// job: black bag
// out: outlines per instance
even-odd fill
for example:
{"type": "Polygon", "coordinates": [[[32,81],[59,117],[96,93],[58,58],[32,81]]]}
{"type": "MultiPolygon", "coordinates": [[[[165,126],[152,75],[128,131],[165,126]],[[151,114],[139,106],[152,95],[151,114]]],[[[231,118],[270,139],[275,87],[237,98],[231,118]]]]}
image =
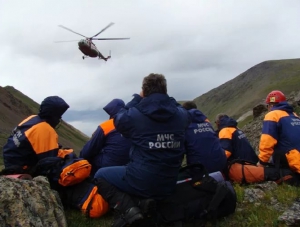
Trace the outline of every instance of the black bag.
{"type": "Polygon", "coordinates": [[[158,222],[161,224],[174,224],[180,226],[182,222],[189,222],[199,220],[203,222],[207,220],[215,220],[218,218],[224,217],[235,212],[236,204],[237,199],[235,191],[230,182],[224,180],[222,181],[216,181],[213,177],[209,176],[207,172],[201,164],[195,164],[181,168],[180,173],[180,178],[186,178],[182,183],[178,183],[176,187],[176,192],[164,200],[158,203],[158,222]]]}

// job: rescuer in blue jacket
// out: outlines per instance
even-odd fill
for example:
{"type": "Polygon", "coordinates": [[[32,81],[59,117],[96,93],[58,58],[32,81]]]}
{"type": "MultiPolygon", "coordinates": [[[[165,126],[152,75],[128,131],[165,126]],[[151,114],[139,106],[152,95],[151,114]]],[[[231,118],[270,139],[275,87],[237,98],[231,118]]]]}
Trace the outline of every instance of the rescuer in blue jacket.
{"type": "Polygon", "coordinates": [[[186,132],[185,141],[186,158],[187,164],[201,163],[205,166],[208,172],[223,171],[226,166],[227,159],[224,150],[221,146],[220,141],[211,124],[205,115],[201,111],[197,110],[197,105],[191,101],[183,103],[183,107],[189,111],[192,118],[192,122],[189,126],[186,132]]]}
{"type": "MultiPolygon", "coordinates": [[[[191,121],[188,112],[183,108],[172,98],[167,95],[167,89],[166,80],[164,76],[160,74],[151,74],[143,79],[142,91],[140,95],[135,94],[133,100],[127,104],[125,108],[121,109],[114,118],[114,123],[117,130],[124,136],[132,140],[132,146],[130,152],[130,161],[127,166],[121,166],[102,168],[97,171],[94,178],[99,178],[106,181],[114,187],[128,193],[145,198],[150,198],[161,199],[171,194],[175,189],[176,183],[184,152],[184,147],[185,131],[191,121]]],[[[134,218],[140,214],[140,209],[132,204],[121,209],[122,216],[114,221],[114,226],[125,226],[117,223],[123,221],[130,224],[134,218]]],[[[122,198],[116,199],[117,195],[107,192],[111,196],[106,196],[106,193],[100,192],[112,207],[117,207],[123,203],[122,198]]]]}
{"type": "Polygon", "coordinates": [[[216,124],[218,128],[219,132],[218,133],[222,148],[224,149],[228,160],[229,161],[237,159],[245,160],[251,162],[257,163],[258,157],[243,131],[237,128],[237,121],[231,118],[225,114],[218,114],[216,118],[216,124]]]}
{"type": "Polygon", "coordinates": [[[91,175],[93,175],[99,168],[113,166],[119,166],[127,164],[129,161],[129,152],[131,145],[130,139],[124,137],[116,130],[113,122],[113,118],[120,109],[125,107],[125,103],[120,99],[114,99],[106,105],[103,109],[110,115],[110,119],[102,123],[98,126],[96,130],[93,134],[91,139],[87,142],[83,148],[80,153],[80,157],[87,160],[91,163],[92,167],[91,175]]]}
{"type": "Polygon", "coordinates": [[[259,147],[259,165],[268,165],[272,156],[272,163],[276,165],[278,163],[281,167],[285,168],[289,168],[295,172],[300,173],[300,119],[294,111],[293,107],[287,103],[285,95],[279,90],[274,90],[269,93],[266,98],[266,103],[268,106],[268,112],[264,118],[261,137],[259,147]]]}
{"type": "Polygon", "coordinates": [[[60,123],[62,116],[69,107],[69,105],[61,98],[57,96],[49,96],[42,101],[38,115],[34,115],[30,116],[24,120],[17,126],[13,130],[6,143],[3,148],[3,156],[5,168],[15,167],[16,168],[21,168],[25,172],[29,171],[40,159],[47,157],[53,157],[57,156],[62,157],[72,149],[68,150],[60,149],[58,142],[58,136],[54,128],[60,123]]]}

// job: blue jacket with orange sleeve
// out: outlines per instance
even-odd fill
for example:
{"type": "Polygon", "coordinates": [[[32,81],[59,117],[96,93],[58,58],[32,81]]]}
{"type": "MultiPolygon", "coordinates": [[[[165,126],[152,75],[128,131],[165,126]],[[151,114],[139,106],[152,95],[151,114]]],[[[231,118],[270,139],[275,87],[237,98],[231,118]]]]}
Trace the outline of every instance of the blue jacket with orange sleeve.
{"type": "Polygon", "coordinates": [[[63,152],[60,148],[58,142],[58,136],[54,128],[59,122],[63,113],[70,107],[64,100],[57,96],[49,96],[42,102],[40,111],[38,115],[32,115],[21,122],[12,132],[3,148],[3,156],[5,168],[16,166],[20,167],[24,169],[32,167],[41,159],[47,157],[54,157],[63,152]]]}
{"type": "Polygon", "coordinates": [[[175,188],[179,170],[184,154],[184,147],[185,131],[191,121],[188,112],[184,108],[180,107],[174,99],[165,94],[155,93],[141,99],[139,95],[135,94],[133,100],[126,105],[126,108],[121,109],[115,117],[114,122],[116,129],[126,137],[131,138],[132,142],[132,146],[130,152],[130,161],[127,165],[125,179],[130,186],[136,189],[137,194],[144,197],[153,197],[157,198],[166,196],[171,194],[175,188]]]}
{"type": "Polygon", "coordinates": [[[221,171],[225,168],[227,159],[224,150],[221,146],[220,141],[211,124],[205,115],[200,111],[196,109],[190,109],[189,112],[192,118],[192,122],[186,131],[185,141],[185,145],[187,164],[200,163],[204,165],[209,172],[221,171]]]}
{"type": "Polygon", "coordinates": [[[101,167],[116,166],[126,165],[129,161],[129,152],[131,145],[131,141],[120,134],[115,128],[113,122],[113,118],[121,108],[125,107],[125,103],[120,99],[114,99],[103,108],[109,115],[110,119],[102,123],[98,126],[96,130],[93,134],[91,139],[87,142],[83,148],[80,153],[80,157],[87,159],[91,163],[92,167],[91,176],[101,167]]]}
{"type": "Polygon", "coordinates": [[[261,164],[267,164],[272,155],[276,160],[276,154],[281,157],[285,156],[291,169],[300,173],[300,154],[299,156],[300,148],[300,120],[298,116],[294,113],[293,107],[289,105],[286,101],[284,101],[272,107],[271,111],[265,115],[263,123],[262,133],[259,146],[259,159],[261,164]]]}
{"type": "Polygon", "coordinates": [[[219,126],[219,140],[220,138],[221,145],[225,151],[227,158],[228,162],[229,161],[236,159],[240,159],[248,161],[257,163],[258,159],[258,158],[253,148],[246,137],[246,136],[243,131],[237,128],[237,121],[225,115],[220,119],[219,126]]]}

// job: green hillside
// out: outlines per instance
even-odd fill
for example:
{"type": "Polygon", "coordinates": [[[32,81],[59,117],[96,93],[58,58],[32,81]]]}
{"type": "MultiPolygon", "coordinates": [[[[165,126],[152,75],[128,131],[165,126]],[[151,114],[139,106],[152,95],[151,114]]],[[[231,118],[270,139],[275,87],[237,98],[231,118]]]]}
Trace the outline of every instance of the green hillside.
{"type": "MultiPolygon", "coordinates": [[[[292,60],[280,60],[263,62],[251,68],[233,79],[195,99],[199,109],[202,111],[213,121],[216,114],[221,112],[225,112],[236,118],[250,110],[257,104],[263,101],[266,96],[271,90],[278,89],[288,94],[292,91],[300,91],[300,59],[294,59],[292,60]]],[[[245,191],[250,188],[255,188],[255,185],[242,186],[234,184],[238,199],[236,212],[232,215],[212,223],[208,222],[206,226],[221,226],[225,227],[240,226],[248,227],[257,226],[273,226],[279,227],[288,226],[278,220],[278,216],[282,214],[282,210],[276,209],[275,205],[285,209],[291,205],[300,196],[300,188],[283,184],[279,186],[274,190],[268,190],[262,200],[254,203],[245,201],[245,191]],[[274,206],[274,201],[277,202],[274,206]]],[[[0,167],[2,163],[2,147],[13,128],[22,120],[30,114],[37,114],[40,105],[14,88],[10,86],[2,88],[0,85],[0,167]]],[[[72,147],[78,152],[88,139],[84,134],[65,122],[64,121],[58,130],[60,143],[65,147],[72,147]]],[[[65,213],[67,218],[68,226],[74,227],[85,226],[102,226],[111,226],[112,217],[111,213],[99,219],[89,219],[76,210],[67,209],[65,213]]],[[[252,115],[240,122],[244,124],[252,121],[252,115]]],[[[255,134],[256,132],[253,127],[251,130],[255,134]]],[[[296,111],[300,111],[298,106],[296,111]]],[[[188,227],[192,225],[184,225],[188,227]]]]}
{"type": "Polygon", "coordinates": [[[300,59],[292,59],[288,60],[280,60],[266,61],[254,66],[233,79],[194,99],[199,109],[208,116],[208,117],[212,122],[218,113],[225,112],[235,118],[237,118],[247,111],[251,110],[257,104],[263,101],[268,93],[273,90],[280,90],[287,94],[294,90],[298,90],[300,86],[300,59]]]}

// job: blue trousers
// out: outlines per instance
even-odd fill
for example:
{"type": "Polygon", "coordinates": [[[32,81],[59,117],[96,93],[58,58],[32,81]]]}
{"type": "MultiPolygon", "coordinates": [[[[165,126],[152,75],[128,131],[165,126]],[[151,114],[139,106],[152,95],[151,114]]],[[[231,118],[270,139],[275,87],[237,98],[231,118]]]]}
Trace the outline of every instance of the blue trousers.
{"type": "Polygon", "coordinates": [[[111,166],[113,167],[108,167],[100,168],[96,173],[94,176],[94,178],[102,178],[106,180],[108,182],[116,187],[120,190],[129,194],[137,195],[138,196],[142,196],[139,191],[132,187],[128,184],[125,178],[126,170],[126,166],[111,166]]]}

